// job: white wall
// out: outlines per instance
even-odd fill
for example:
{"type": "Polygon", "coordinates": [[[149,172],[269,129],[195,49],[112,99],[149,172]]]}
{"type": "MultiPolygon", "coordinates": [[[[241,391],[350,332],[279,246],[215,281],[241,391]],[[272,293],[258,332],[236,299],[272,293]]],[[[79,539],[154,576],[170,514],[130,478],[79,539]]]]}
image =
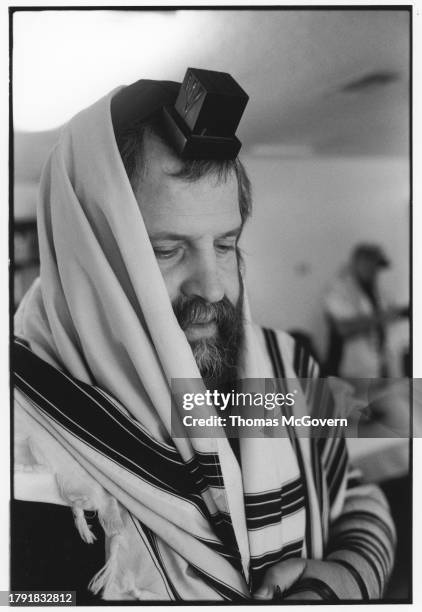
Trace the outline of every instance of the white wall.
{"type": "Polygon", "coordinates": [[[36,214],[36,208],[38,189],[38,182],[34,181],[16,181],[14,187],[14,216],[16,220],[25,220],[34,219],[36,214]]]}
{"type": "MultiPolygon", "coordinates": [[[[244,160],[253,185],[254,197],[253,217],[246,228],[243,241],[251,306],[256,320],[263,324],[287,329],[300,328],[312,334],[319,349],[323,350],[326,332],[321,306],[324,290],[340,266],[345,262],[352,247],[359,241],[374,241],[383,245],[394,264],[392,269],[382,274],[382,281],[398,303],[407,304],[409,289],[409,184],[407,160],[392,158],[323,158],[281,159],[248,157],[244,160]]],[[[403,344],[405,334],[403,330],[399,334],[403,344]]]]}

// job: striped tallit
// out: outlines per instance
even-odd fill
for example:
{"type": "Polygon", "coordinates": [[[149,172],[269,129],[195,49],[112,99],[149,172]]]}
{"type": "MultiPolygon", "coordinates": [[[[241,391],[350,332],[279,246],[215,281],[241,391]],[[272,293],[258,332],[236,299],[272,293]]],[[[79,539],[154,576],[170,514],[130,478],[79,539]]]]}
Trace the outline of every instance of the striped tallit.
{"type": "MultiPolygon", "coordinates": [[[[41,178],[37,215],[41,264],[40,276],[23,300],[15,318],[15,405],[16,493],[19,498],[67,504],[72,507],[77,528],[87,543],[93,539],[84,518],[84,510],[96,510],[107,537],[107,564],[90,585],[106,599],[183,600],[230,600],[251,598],[270,566],[294,556],[310,560],[303,576],[321,594],[346,598],[379,597],[391,568],[393,529],[385,503],[377,489],[367,486],[352,488],[344,441],[339,436],[319,441],[298,437],[292,429],[289,437],[241,438],[238,461],[223,430],[214,438],[198,438],[188,431],[181,437],[171,436],[171,380],[186,379],[185,393],[205,390],[189,343],[177,322],[143,219],[116,145],[110,111],[111,93],[69,121],[48,160],[41,178]],[[335,585],[327,584],[340,573],[335,585]]],[[[239,379],[282,379],[288,390],[296,390],[295,411],[303,416],[326,401],[316,384],[299,385],[298,377],[316,377],[316,364],[299,352],[285,333],[260,330],[253,324],[246,299],[243,312],[244,336],[239,363],[239,379]]],[[[213,406],[203,414],[216,414],[213,406]]]]}
{"type": "MultiPolygon", "coordinates": [[[[87,544],[92,540],[82,510],[97,510],[108,537],[109,559],[104,570],[94,577],[90,586],[95,591],[102,589],[105,599],[182,600],[242,600],[250,597],[272,565],[293,557],[334,561],[347,572],[350,581],[339,583],[330,571],[317,579],[304,576],[291,590],[291,597],[300,598],[303,591],[311,589],[321,598],[365,599],[381,597],[393,563],[394,530],[384,499],[376,487],[361,484],[359,475],[349,467],[344,439],[340,437],[319,438],[299,438],[291,427],[289,441],[297,457],[298,473],[289,477],[275,489],[244,492],[245,517],[250,550],[248,573],[244,573],[230,514],[221,510],[212,513],[206,501],[207,492],[225,489],[218,453],[196,452],[190,461],[184,461],[173,444],[158,441],[133,419],[115,399],[99,388],[83,383],[39,359],[24,341],[17,339],[14,344],[13,363],[18,429],[22,439],[40,461],[30,477],[37,479],[49,465],[58,465],[55,475],[63,501],[73,507],[76,525],[87,544]],[[124,481],[129,474],[143,502],[142,508],[125,498],[116,486],[116,473],[124,481]],[[75,460],[79,471],[83,466],[82,475],[71,468],[75,460]],[[59,453],[51,438],[55,439],[62,447],[59,453]],[[289,535],[280,540],[279,531],[289,535]],[[155,497],[160,499],[160,508],[156,507],[155,497]],[[153,509],[161,516],[150,516],[153,509]],[[83,458],[78,454],[84,447],[83,458]]],[[[318,367],[286,334],[261,330],[275,378],[291,374],[288,359],[296,365],[300,378],[315,376],[318,367]]],[[[322,398],[313,395],[311,384],[305,393],[309,404],[322,398]]]]}

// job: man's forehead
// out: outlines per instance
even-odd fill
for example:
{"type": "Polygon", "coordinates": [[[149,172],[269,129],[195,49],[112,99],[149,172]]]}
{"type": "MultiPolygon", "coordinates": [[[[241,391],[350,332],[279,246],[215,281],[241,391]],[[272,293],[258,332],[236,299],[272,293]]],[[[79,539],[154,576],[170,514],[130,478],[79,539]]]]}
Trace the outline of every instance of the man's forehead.
{"type": "Polygon", "coordinates": [[[227,232],[240,225],[240,216],[237,177],[234,172],[228,173],[226,177],[220,178],[217,172],[209,173],[196,180],[188,180],[172,176],[182,169],[182,162],[160,141],[154,137],[148,137],[144,147],[145,168],[136,190],[136,196],[149,232],[156,231],[163,226],[163,232],[187,223],[186,230],[199,231],[227,232]]]}

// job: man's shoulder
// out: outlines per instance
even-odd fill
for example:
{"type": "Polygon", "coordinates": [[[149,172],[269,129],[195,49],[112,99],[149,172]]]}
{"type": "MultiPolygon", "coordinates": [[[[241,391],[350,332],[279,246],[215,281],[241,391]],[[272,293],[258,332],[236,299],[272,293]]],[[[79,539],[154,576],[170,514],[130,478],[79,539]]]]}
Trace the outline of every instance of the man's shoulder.
{"type": "Polygon", "coordinates": [[[314,349],[312,339],[306,332],[288,332],[282,329],[263,326],[259,325],[255,325],[256,334],[260,339],[261,345],[267,353],[273,354],[277,353],[285,367],[292,368],[296,376],[307,378],[317,376],[319,372],[318,358],[314,349]]]}
{"type": "Polygon", "coordinates": [[[284,352],[294,351],[295,339],[291,334],[286,331],[279,328],[266,326],[254,323],[252,325],[256,336],[260,338],[263,343],[268,343],[271,339],[275,340],[280,350],[284,352]]]}

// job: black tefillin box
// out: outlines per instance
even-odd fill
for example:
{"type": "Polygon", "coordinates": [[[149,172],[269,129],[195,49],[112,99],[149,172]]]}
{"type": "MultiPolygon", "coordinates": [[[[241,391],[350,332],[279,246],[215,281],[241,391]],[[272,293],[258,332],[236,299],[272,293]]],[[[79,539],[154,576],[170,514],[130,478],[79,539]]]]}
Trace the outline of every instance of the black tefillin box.
{"type": "Polygon", "coordinates": [[[168,137],[181,157],[189,159],[235,159],[242,145],[235,135],[236,130],[249,98],[245,92],[228,73],[188,68],[175,103],[174,107],[167,106],[163,108],[163,114],[164,124],[168,137]]]}

